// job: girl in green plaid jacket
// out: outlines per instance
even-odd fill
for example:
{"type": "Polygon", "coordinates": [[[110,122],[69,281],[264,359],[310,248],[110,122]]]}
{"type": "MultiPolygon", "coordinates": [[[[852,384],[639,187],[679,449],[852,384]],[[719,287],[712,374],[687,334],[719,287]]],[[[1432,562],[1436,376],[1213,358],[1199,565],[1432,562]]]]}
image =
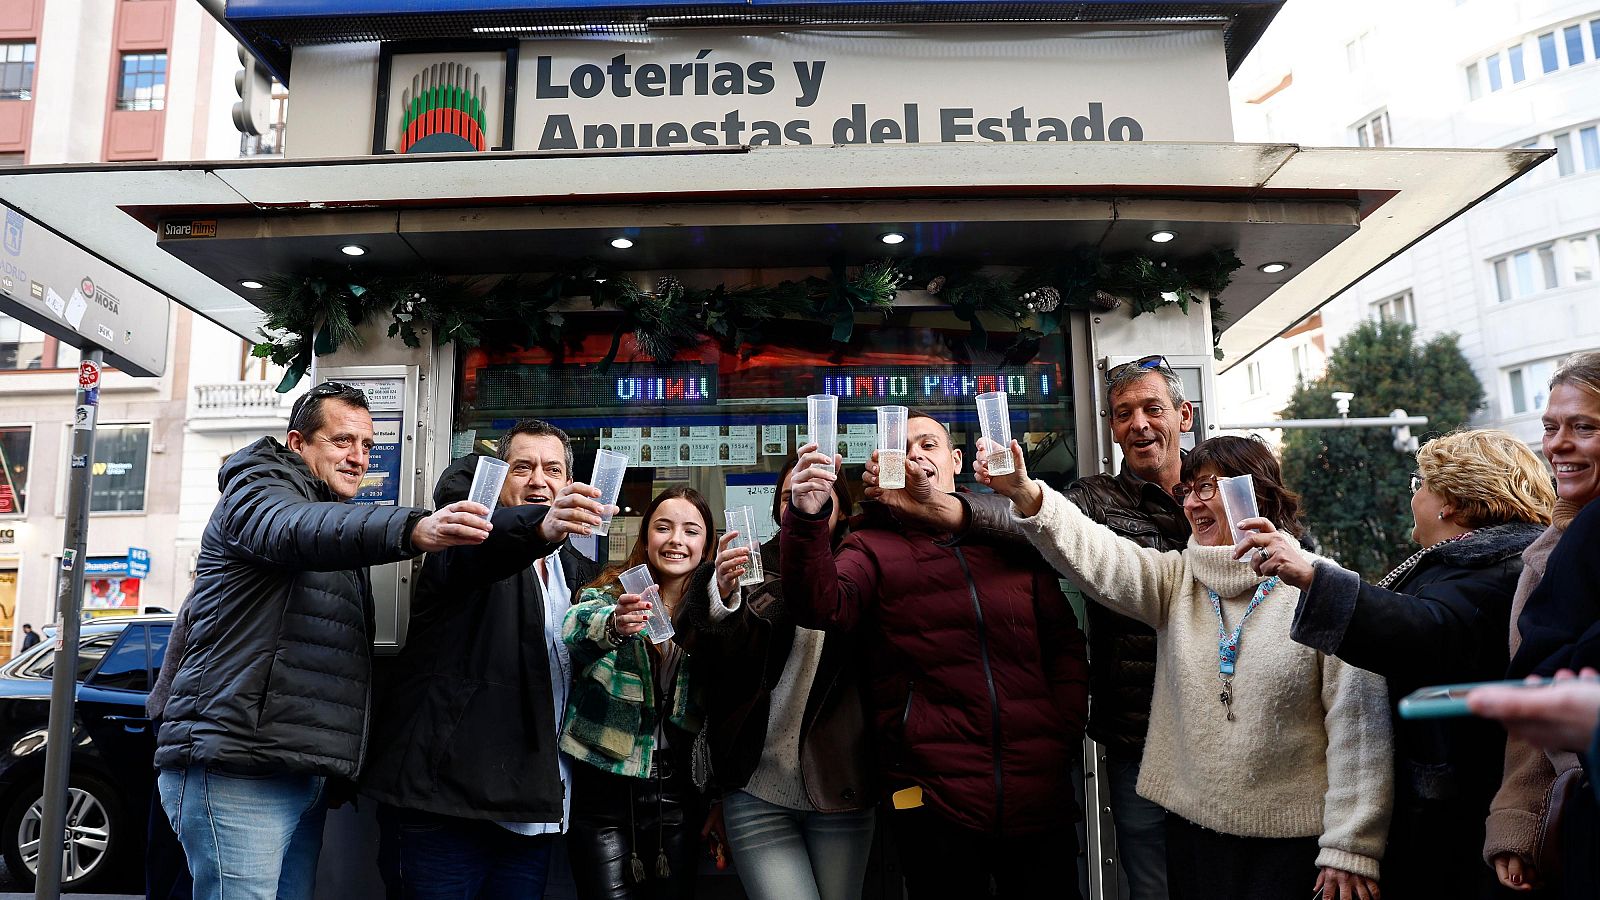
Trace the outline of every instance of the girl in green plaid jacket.
{"type": "Polygon", "coordinates": [[[658,495],[644,511],[644,528],[623,565],[610,568],[582,592],[563,623],[563,638],[570,649],[573,682],[559,748],[574,759],[572,813],[567,844],[580,900],[675,900],[692,896],[703,810],[691,779],[690,754],[702,720],[696,665],[684,646],[695,629],[681,617],[685,598],[699,592],[709,593],[711,616],[728,615],[722,597],[736,598],[747,551],[728,549],[725,535],[713,566],[714,519],[703,497],[691,487],[672,487],[658,495]],[[659,598],[680,634],[658,645],[641,636],[650,605],[640,596],[622,593],[617,574],[646,563],[659,589],[659,598]],[[654,858],[648,872],[643,860],[654,858]]]}

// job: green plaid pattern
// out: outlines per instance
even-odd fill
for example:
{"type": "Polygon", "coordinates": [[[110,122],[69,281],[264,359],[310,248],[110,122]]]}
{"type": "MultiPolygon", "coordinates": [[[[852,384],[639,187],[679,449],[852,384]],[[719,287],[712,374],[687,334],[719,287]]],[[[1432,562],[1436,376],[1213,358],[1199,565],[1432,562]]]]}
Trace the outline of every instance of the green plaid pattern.
{"type": "MultiPolygon", "coordinates": [[[[656,748],[657,694],[649,650],[642,635],[624,640],[619,647],[606,639],[605,624],[614,609],[616,597],[600,588],[585,588],[564,619],[562,635],[572,654],[574,675],[559,748],[574,758],[615,774],[643,778],[649,777],[656,748]]],[[[703,715],[694,688],[692,657],[685,656],[676,675],[673,707],[667,721],[692,734],[698,732],[703,715]]]]}

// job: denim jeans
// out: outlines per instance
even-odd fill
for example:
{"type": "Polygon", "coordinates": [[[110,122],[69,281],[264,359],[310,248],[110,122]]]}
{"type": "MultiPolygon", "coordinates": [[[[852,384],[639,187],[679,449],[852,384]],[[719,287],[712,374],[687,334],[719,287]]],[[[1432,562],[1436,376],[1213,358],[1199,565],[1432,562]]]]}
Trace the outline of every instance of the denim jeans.
{"type": "Polygon", "coordinates": [[[749,900],[860,900],[874,831],[874,812],[871,808],[853,812],[827,813],[798,811],[771,804],[741,790],[724,796],[723,817],[734,862],[749,900]]]}
{"type": "Polygon", "coordinates": [[[1110,787],[1110,800],[1121,867],[1128,884],[1130,900],[1168,900],[1166,838],[1166,809],[1138,795],[1136,785],[1140,771],[1140,758],[1108,755],[1106,769],[1110,787]]]}
{"type": "Polygon", "coordinates": [[[401,890],[405,900],[501,900],[534,900],[544,895],[555,834],[521,836],[491,821],[464,819],[404,809],[396,810],[401,890]]]}
{"type": "Polygon", "coordinates": [[[326,814],[324,777],[307,775],[237,776],[194,766],[185,770],[162,769],[157,777],[162,805],[184,849],[194,881],[193,896],[199,900],[312,900],[326,814]]]}

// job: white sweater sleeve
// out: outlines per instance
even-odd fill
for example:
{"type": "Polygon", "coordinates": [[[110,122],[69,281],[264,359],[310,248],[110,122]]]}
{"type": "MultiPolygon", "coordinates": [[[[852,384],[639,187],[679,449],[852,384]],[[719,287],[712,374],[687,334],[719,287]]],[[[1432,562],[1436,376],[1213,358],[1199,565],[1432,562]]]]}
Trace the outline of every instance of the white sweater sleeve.
{"type": "Polygon", "coordinates": [[[1142,547],[1089,518],[1062,494],[1038,481],[1045,497],[1039,513],[1032,517],[1019,517],[1013,505],[1013,518],[1046,560],[1081,590],[1109,608],[1155,627],[1163,625],[1174,594],[1186,581],[1181,552],[1164,552],[1142,547]]]}
{"type": "Polygon", "coordinates": [[[1317,864],[1377,879],[1387,836],[1393,802],[1393,744],[1387,685],[1380,676],[1344,663],[1333,656],[1322,656],[1322,698],[1325,711],[1327,786],[1323,827],[1317,864]]]}

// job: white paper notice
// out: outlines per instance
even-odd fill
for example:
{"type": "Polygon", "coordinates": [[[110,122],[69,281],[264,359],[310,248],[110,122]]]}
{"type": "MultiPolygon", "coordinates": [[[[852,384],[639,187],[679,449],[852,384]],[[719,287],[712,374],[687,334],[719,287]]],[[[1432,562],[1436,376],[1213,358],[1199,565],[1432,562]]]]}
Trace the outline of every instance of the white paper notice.
{"type": "Polygon", "coordinates": [[[777,490],[776,485],[726,485],[725,490],[725,501],[730,508],[747,505],[751,507],[755,515],[759,542],[764,543],[777,533],[778,527],[771,517],[772,502],[777,490]]]}
{"type": "Polygon", "coordinates": [[[717,456],[718,442],[714,436],[710,438],[691,438],[687,444],[689,455],[688,464],[692,466],[715,466],[718,462],[717,456]]]}
{"type": "Polygon", "coordinates": [[[748,439],[740,438],[728,440],[727,445],[729,452],[729,460],[730,465],[748,466],[755,465],[757,460],[757,442],[752,438],[748,439]]]}
{"type": "Polygon", "coordinates": [[[719,426],[690,426],[688,429],[688,436],[694,438],[711,438],[720,436],[719,426]]]}
{"type": "Polygon", "coordinates": [[[74,291],[65,309],[65,317],[68,323],[76,330],[80,327],[84,314],[88,307],[88,301],[79,289],[74,291]]]}
{"type": "Polygon", "coordinates": [[[61,296],[52,288],[47,287],[46,290],[45,302],[49,309],[59,317],[64,317],[65,313],[65,302],[61,296]]]}
{"type": "Polygon", "coordinates": [[[761,455],[766,456],[788,456],[787,426],[781,425],[762,425],[760,429],[761,455]]]}

